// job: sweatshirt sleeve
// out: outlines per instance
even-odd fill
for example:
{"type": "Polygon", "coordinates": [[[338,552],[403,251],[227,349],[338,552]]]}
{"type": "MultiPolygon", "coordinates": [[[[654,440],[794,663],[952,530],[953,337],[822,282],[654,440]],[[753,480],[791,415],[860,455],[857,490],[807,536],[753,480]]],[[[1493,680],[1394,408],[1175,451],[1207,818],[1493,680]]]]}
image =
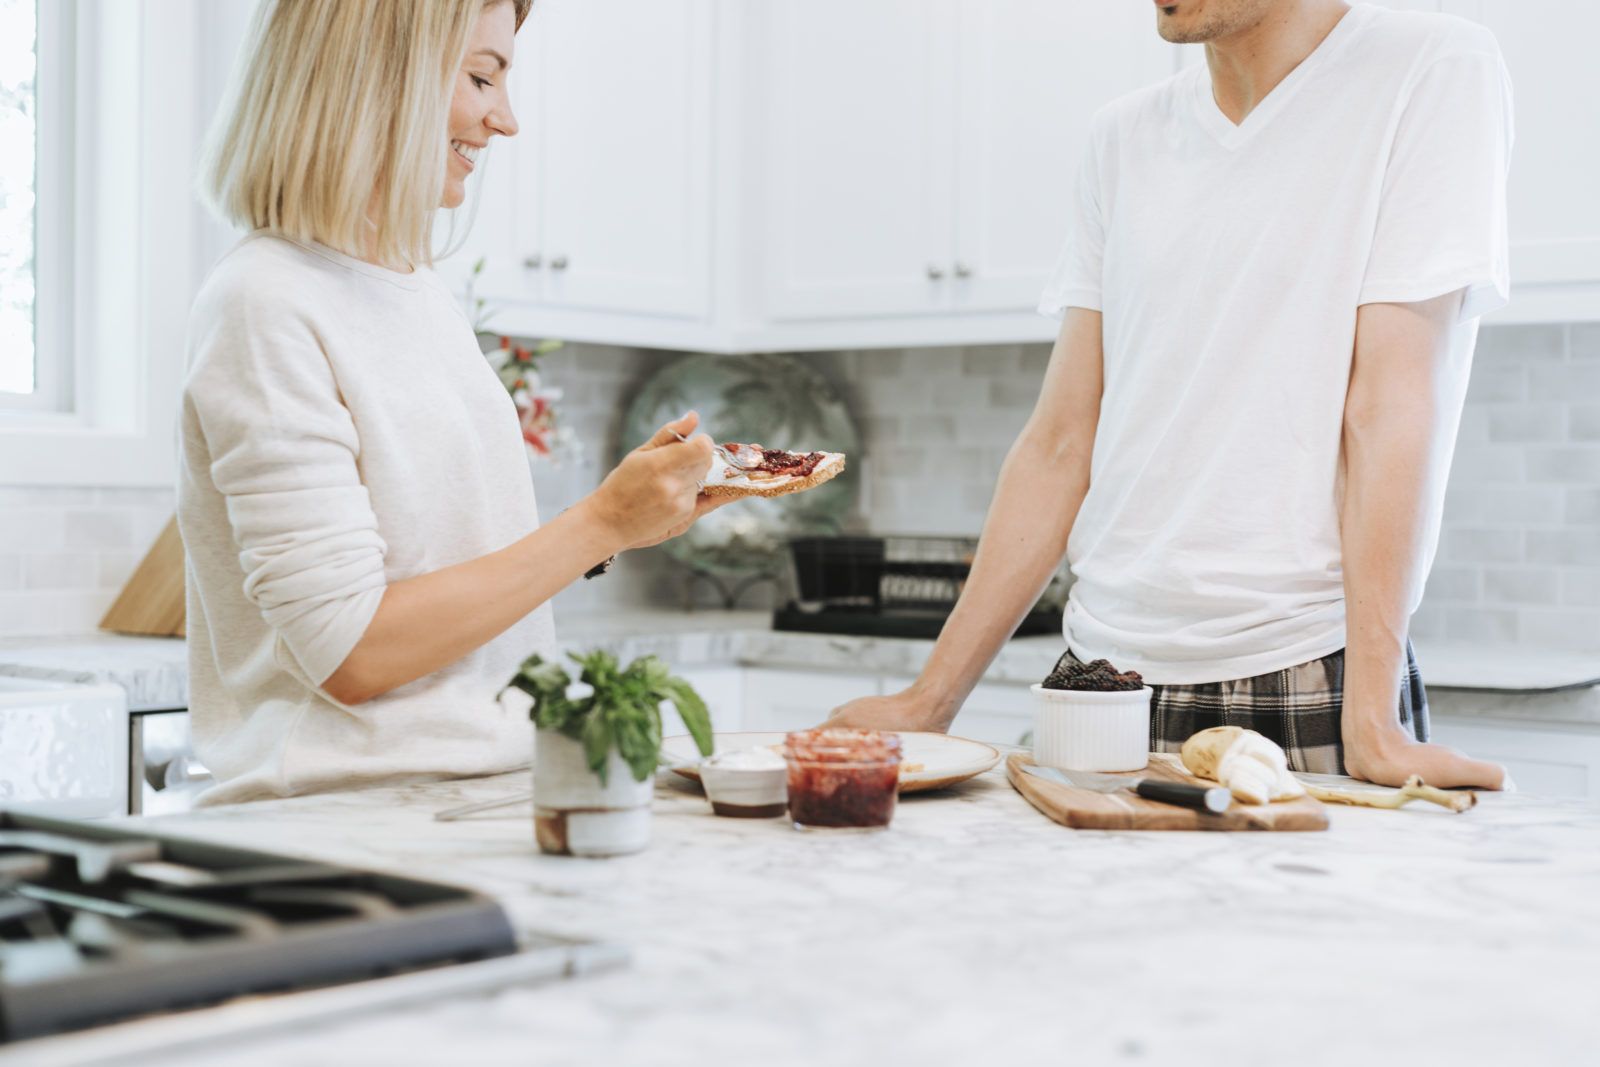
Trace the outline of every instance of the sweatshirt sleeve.
{"type": "Polygon", "coordinates": [[[243,590],[311,683],[320,687],[345,660],[368,626],[385,591],[385,545],[359,471],[360,442],[350,413],[343,403],[334,371],[312,324],[281,300],[236,291],[220,295],[196,313],[194,359],[184,398],[203,436],[213,485],[223,497],[243,578],[243,590]]]}

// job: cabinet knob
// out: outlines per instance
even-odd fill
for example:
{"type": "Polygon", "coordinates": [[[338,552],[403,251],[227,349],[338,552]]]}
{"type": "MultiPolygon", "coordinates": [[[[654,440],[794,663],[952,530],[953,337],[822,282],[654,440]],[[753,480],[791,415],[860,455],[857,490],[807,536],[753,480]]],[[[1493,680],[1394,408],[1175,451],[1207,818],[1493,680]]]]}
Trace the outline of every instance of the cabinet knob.
{"type": "Polygon", "coordinates": [[[539,269],[542,265],[542,257],[537,253],[524,257],[523,264],[524,269],[533,270],[539,269]]]}
{"type": "Polygon", "coordinates": [[[568,263],[568,258],[565,254],[554,256],[550,262],[551,269],[559,271],[567,269],[568,263]]]}
{"type": "Polygon", "coordinates": [[[954,269],[955,277],[964,279],[972,276],[973,272],[972,268],[968,264],[961,262],[956,262],[954,269]]]}
{"type": "Polygon", "coordinates": [[[943,268],[936,264],[929,264],[926,269],[927,278],[932,281],[936,281],[941,280],[944,276],[944,272],[943,268]]]}

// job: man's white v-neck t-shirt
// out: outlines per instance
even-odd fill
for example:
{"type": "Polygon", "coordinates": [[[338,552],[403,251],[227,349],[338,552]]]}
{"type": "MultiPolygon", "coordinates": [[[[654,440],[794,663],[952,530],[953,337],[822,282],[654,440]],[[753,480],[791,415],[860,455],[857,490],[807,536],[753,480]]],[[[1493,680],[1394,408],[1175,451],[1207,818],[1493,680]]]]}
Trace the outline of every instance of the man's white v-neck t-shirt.
{"type": "MultiPolygon", "coordinates": [[[[1069,305],[1103,312],[1104,390],[1091,463],[1091,484],[1069,538],[1068,557],[1074,576],[1063,628],[1079,658],[1107,658],[1159,685],[1249,678],[1327,655],[1346,644],[1340,529],[1342,422],[1360,304],[1412,302],[1463,291],[1439,398],[1437,440],[1447,465],[1459,421],[1480,316],[1508,299],[1505,181],[1512,135],[1509,79],[1492,34],[1465,19],[1353,7],[1317,47],[1236,126],[1219,110],[1204,64],[1114,102],[1096,116],[1080,179],[1072,230],[1039,310],[1060,316],[1069,305]]],[[[1443,478],[1427,503],[1424,569],[1432,562],[1443,498],[1443,478]]]]}

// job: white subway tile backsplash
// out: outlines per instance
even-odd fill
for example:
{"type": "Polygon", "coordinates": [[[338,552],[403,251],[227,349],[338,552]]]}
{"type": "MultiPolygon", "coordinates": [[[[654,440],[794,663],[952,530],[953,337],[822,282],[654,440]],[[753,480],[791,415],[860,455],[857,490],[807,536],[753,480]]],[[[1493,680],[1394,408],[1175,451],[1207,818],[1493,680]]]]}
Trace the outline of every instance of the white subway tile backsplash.
{"type": "Polygon", "coordinates": [[[1525,643],[1566,650],[1593,650],[1596,646],[1595,613],[1575,609],[1529,608],[1519,612],[1519,639],[1525,643]]]}
{"type": "Polygon", "coordinates": [[[1558,486],[1490,486],[1480,490],[1483,507],[1483,524],[1495,526],[1508,525],[1524,527],[1545,524],[1560,524],[1563,520],[1566,503],[1566,490],[1558,486]]]}
{"type": "Polygon", "coordinates": [[[1494,405],[1488,409],[1488,438],[1490,442],[1500,443],[1559,442],[1564,439],[1566,409],[1562,404],[1540,403],[1494,405]]]}
{"type": "Polygon", "coordinates": [[[96,509],[72,509],[65,512],[62,546],[71,549],[122,549],[132,546],[132,513],[126,510],[96,509]]]}
{"type": "Polygon", "coordinates": [[[1509,609],[1454,607],[1447,614],[1445,622],[1445,640],[1455,643],[1483,643],[1499,645],[1515,644],[1518,639],[1518,612],[1509,609]]]}
{"type": "Polygon", "coordinates": [[[1594,362],[1564,361],[1551,363],[1533,363],[1528,366],[1529,380],[1528,395],[1531,400],[1567,401],[1600,396],[1600,365],[1594,362]]]}
{"type": "Polygon", "coordinates": [[[1526,530],[1527,546],[1527,560],[1532,563],[1557,565],[1600,566],[1600,527],[1581,527],[1556,530],[1526,530]]]}
{"type": "Polygon", "coordinates": [[[1600,485],[1600,445],[1594,446],[1530,447],[1525,457],[1528,481],[1562,484],[1578,483],[1600,485]]]}
{"type": "MultiPolygon", "coordinates": [[[[1569,567],[1562,570],[1561,604],[1569,606],[1600,608],[1600,567],[1590,568],[1569,567]]],[[[1600,626],[1600,614],[1591,613],[1591,626],[1600,626]]]]}
{"type": "Polygon", "coordinates": [[[1525,400],[1528,396],[1528,378],[1526,368],[1520,365],[1503,366],[1489,363],[1475,365],[1470,374],[1467,397],[1468,403],[1488,403],[1525,400]]]}
{"type": "Polygon", "coordinates": [[[1569,410],[1568,439],[1577,442],[1600,442],[1600,405],[1574,405],[1569,410]]]}
{"type": "Polygon", "coordinates": [[[1509,361],[1520,362],[1526,359],[1547,360],[1564,358],[1567,352],[1567,326],[1563,324],[1534,324],[1493,327],[1481,331],[1476,350],[1476,357],[1485,361],[1509,361]]]}
{"type": "Polygon", "coordinates": [[[0,553],[20,553],[61,546],[63,537],[64,515],[62,511],[35,507],[31,508],[0,511],[0,553]]]}
{"type": "Polygon", "coordinates": [[[95,489],[89,488],[37,486],[0,486],[0,512],[17,508],[56,508],[75,505],[92,504],[95,500],[95,489]]]}
{"type": "Polygon", "coordinates": [[[1459,528],[1444,530],[1439,555],[1452,563],[1513,563],[1522,561],[1524,531],[1517,529],[1492,529],[1459,528]]]}
{"type": "Polygon", "coordinates": [[[1484,571],[1484,601],[1489,604],[1532,605],[1555,605],[1559,598],[1560,571],[1554,568],[1515,568],[1491,567],[1484,571]]]}
{"type": "Polygon", "coordinates": [[[1570,330],[1570,349],[1574,359],[1600,359],[1600,323],[1572,323],[1570,330]]]}
{"type": "Polygon", "coordinates": [[[1474,602],[1480,600],[1483,574],[1481,569],[1469,566],[1435,565],[1428,575],[1426,587],[1426,599],[1435,601],[1474,602]]]}
{"type": "Polygon", "coordinates": [[[1565,496],[1565,521],[1570,525],[1600,524],[1600,488],[1568,488],[1564,490],[1565,496]]]}
{"type": "MultiPolygon", "coordinates": [[[[1439,640],[1572,642],[1600,650],[1600,323],[1563,326],[1487,326],[1482,329],[1450,476],[1438,558],[1411,626],[1413,634],[1439,640]]],[[[858,525],[881,533],[976,534],[981,528],[1004,458],[1035,402],[1052,346],[1026,345],[807,353],[799,356],[832,381],[856,416],[861,435],[862,496],[858,525]],[[936,487],[930,487],[925,449],[938,446],[950,457],[936,487]]],[[[0,631],[41,632],[91,628],[174,510],[173,489],[0,488],[0,631]],[[92,581],[61,560],[28,562],[35,554],[88,558],[92,581]],[[24,576],[90,586],[77,589],[24,589],[24,576]]],[[[566,390],[564,416],[586,445],[583,462],[535,470],[541,511],[548,518],[593,489],[612,465],[623,408],[648,373],[679,356],[671,353],[574,344],[542,360],[546,381],[566,390]]],[[[661,552],[631,553],[605,582],[579,583],[557,600],[560,612],[631,603],[682,604],[684,571],[661,552]]],[[[761,606],[765,590],[746,596],[745,606],[761,606]]]]}
{"type": "Polygon", "coordinates": [[[1525,454],[1522,448],[1464,445],[1456,449],[1450,475],[1451,485],[1477,486],[1500,484],[1521,484],[1526,476],[1525,454]]]}
{"type": "Polygon", "coordinates": [[[23,590],[81,590],[98,588],[95,556],[91,553],[39,552],[22,556],[23,570],[23,590]]]}
{"type": "Polygon", "coordinates": [[[132,575],[139,562],[143,558],[141,554],[129,551],[99,552],[96,557],[96,583],[99,588],[121,589],[132,575]]]}

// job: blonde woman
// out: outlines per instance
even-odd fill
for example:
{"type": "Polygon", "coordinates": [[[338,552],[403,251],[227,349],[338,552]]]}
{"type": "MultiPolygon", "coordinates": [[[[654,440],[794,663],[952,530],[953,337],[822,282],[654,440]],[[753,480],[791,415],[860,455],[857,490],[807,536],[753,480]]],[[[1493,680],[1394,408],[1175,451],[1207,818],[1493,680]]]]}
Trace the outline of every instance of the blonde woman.
{"type": "Polygon", "coordinates": [[[516,34],[533,0],[264,0],[232,99],[214,129],[202,180],[219,214],[249,232],[212,271],[195,301],[182,417],[179,522],[188,553],[190,696],[195,747],[218,781],[202,800],[217,803],[313,792],[379,780],[499,773],[527,762],[529,725],[497,704],[495,692],[529,652],[557,653],[548,600],[619,552],[679,534],[711,505],[696,489],[711,452],[690,413],[624,459],[595,492],[541,527],[514,408],[451,293],[430,268],[429,241],[435,209],[460,205],[478,153],[495,137],[517,132],[505,84],[516,34]]]}

